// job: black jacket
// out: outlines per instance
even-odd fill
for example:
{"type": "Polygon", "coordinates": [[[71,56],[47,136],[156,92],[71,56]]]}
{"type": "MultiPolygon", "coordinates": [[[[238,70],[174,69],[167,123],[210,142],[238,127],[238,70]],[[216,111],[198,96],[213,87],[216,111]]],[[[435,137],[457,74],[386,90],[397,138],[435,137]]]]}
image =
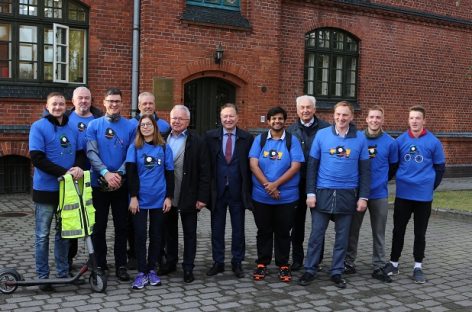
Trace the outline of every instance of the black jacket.
{"type": "MultiPolygon", "coordinates": [[[[248,155],[252,145],[254,138],[250,133],[236,127],[236,134],[237,140],[236,140],[234,152],[238,152],[241,178],[241,197],[243,205],[246,209],[252,210],[252,199],[251,201],[252,183],[251,174],[248,155]]],[[[211,170],[211,194],[209,208],[213,210],[215,208],[217,195],[216,176],[216,171],[217,155],[222,145],[223,128],[218,128],[207,131],[205,138],[209,153],[211,170]]]]}
{"type": "Polygon", "coordinates": [[[311,135],[307,135],[304,129],[306,127],[300,123],[300,118],[294,123],[287,128],[287,131],[291,133],[292,135],[296,136],[300,143],[301,144],[305,159],[305,162],[303,162],[300,171],[301,177],[304,178],[306,177],[306,171],[307,163],[309,158],[309,154],[315,136],[318,131],[319,130],[330,126],[331,125],[327,122],[314,116],[314,120],[313,124],[309,127],[311,131],[311,135]]]}
{"type": "Polygon", "coordinates": [[[195,210],[197,201],[200,201],[208,205],[210,194],[210,165],[205,141],[194,131],[189,129],[187,132],[187,138],[185,146],[185,151],[183,167],[183,173],[179,203],[179,208],[181,212],[195,210]]]}

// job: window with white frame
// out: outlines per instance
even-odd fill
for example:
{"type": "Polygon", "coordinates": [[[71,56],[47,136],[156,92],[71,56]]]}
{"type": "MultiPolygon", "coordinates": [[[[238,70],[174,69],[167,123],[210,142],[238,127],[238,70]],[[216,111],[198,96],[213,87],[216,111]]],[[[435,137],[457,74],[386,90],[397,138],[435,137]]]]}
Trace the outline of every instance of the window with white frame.
{"type": "Polygon", "coordinates": [[[24,82],[52,82],[85,84],[87,77],[86,69],[87,49],[88,8],[77,2],[70,0],[0,0],[0,80],[24,82]]]}

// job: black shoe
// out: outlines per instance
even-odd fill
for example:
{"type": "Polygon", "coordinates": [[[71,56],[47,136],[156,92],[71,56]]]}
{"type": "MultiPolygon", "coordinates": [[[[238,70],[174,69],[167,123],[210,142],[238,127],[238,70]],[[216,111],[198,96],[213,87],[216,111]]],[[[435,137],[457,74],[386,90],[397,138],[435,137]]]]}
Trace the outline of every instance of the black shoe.
{"type": "Polygon", "coordinates": [[[190,283],[194,281],[194,276],[192,271],[184,271],[184,275],[183,278],[185,283],[190,283]]]}
{"type": "Polygon", "coordinates": [[[51,285],[53,284],[41,284],[43,285],[39,285],[39,289],[42,291],[47,292],[51,292],[55,291],[55,288],[51,285]]]}
{"type": "Polygon", "coordinates": [[[127,271],[126,267],[119,267],[116,271],[116,275],[119,280],[122,281],[130,281],[130,277],[127,271]]]}
{"type": "Polygon", "coordinates": [[[390,283],[392,282],[392,278],[382,269],[380,268],[378,268],[374,270],[372,274],[372,277],[383,282],[390,283]]]}
{"type": "Polygon", "coordinates": [[[241,263],[237,263],[232,265],[232,270],[237,278],[243,278],[244,276],[244,271],[243,271],[241,263]]]}
{"type": "Polygon", "coordinates": [[[167,275],[171,273],[176,271],[176,265],[172,265],[164,264],[163,266],[162,264],[157,273],[159,276],[163,275],[167,275]]]}
{"type": "Polygon", "coordinates": [[[294,261],[291,266],[291,271],[299,271],[303,266],[300,262],[294,261]]]}
{"type": "Polygon", "coordinates": [[[345,266],[344,269],[344,274],[355,274],[357,272],[355,267],[356,266],[345,263],[344,266],[345,266]]]}
{"type": "Polygon", "coordinates": [[[335,283],[335,286],[342,289],[346,288],[346,281],[343,279],[341,274],[338,274],[331,276],[331,281],[335,283]]]}
{"type": "Polygon", "coordinates": [[[224,264],[216,263],[214,263],[212,267],[207,271],[206,275],[209,276],[213,276],[219,273],[225,272],[224,271],[224,264]]]}
{"type": "Polygon", "coordinates": [[[315,279],[316,275],[311,273],[305,272],[300,279],[299,278],[298,284],[302,286],[307,286],[312,283],[315,279]]]}

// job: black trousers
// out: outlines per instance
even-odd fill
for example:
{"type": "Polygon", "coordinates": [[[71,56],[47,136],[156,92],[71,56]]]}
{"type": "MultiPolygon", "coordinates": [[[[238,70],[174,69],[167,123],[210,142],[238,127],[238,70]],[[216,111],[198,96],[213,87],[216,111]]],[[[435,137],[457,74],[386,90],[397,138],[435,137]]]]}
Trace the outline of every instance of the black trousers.
{"type": "Polygon", "coordinates": [[[107,264],[107,254],[106,231],[110,207],[112,212],[114,227],[114,255],[116,268],[126,266],[127,260],[126,250],[128,221],[128,209],[129,201],[127,188],[124,184],[120,189],[110,192],[103,192],[94,187],[92,192],[93,198],[93,205],[96,210],[95,217],[96,222],[93,231],[92,237],[98,266],[104,268],[107,264]]]}
{"type": "Polygon", "coordinates": [[[135,246],[138,272],[147,273],[151,270],[156,270],[157,261],[159,257],[161,245],[161,237],[163,217],[162,209],[140,209],[140,211],[133,215],[132,219],[134,227],[135,246]],[[149,241],[148,248],[146,248],[147,237],[149,232],[149,241]],[[148,226],[148,215],[149,217],[149,229],[148,226]]]}
{"type": "Polygon", "coordinates": [[[404,238],[407,225],[408,224],[412,214],[414,219],[414,242],[413,253],[415,262],[422,262],[424,257],[425,248],[426,242],[425,238],[431,212],[432,202],[425,202],[396,198],[394,205],[394,213],[393,217],[394,221],[393,235],[392,240],[391,261],[398,262],[401,255],[404,244],[404,238]]]}
{"type": "MultiPolygon", "coordinates": [[[[300,199],[299,199],[297,207],[295,210],[294,221],[292,230],[291,234],[292,250],[292,263],[298,263],[303,265],[304,261],[304,255],[305,255],[303,246],[304,242],[305,234],[305,228],[307,207],[306,202],[307,197],[306,194],[306,179],[300,179],[299,188],[300,199]]],[[[324,248],[324,240],[323,240],[320,259],[320,264],[323,260],[324,248]]]]}
{"type": "Polygon", "coordinates": [[[265,204],[254,201],[254,207],[253,212],[257,230],[257,252],[258,258],[256,262],[259,264],[269,265],[272,259],[272,251],[274,248],[275,260],[275,264],[278,266],[283,266],[288,265],[290,252],[290,232],[292,228],[295,208],[296,210],[297,201],[288,204],[272,205],[265,204]]]}
{"type": "MultiPolygon", "coordinates": [[[[182,267],[184,271],[193,271],[196,253],[197,237],[197,219],[198,209],[187,211],[181,211],[180,214],[182,225],[184,245],[184,249],[182,267]]],[[[170,211],[164,214],[164,241],[165,247],[164,247],[167,266],[175,266],[178,261],[178,214],[179,216],[178,208],[173,206],[170,211]]]]}

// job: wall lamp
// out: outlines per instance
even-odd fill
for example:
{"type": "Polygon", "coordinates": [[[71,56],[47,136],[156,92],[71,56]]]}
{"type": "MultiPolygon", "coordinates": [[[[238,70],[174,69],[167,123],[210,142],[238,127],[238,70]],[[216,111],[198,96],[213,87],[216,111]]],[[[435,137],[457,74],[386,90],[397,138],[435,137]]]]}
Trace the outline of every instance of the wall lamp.
{"type": "Polygon", "coordinates": [[[216,49],[214,53],[214,60],[215,64],[220,64],[221,60],[222,60],[224,51],[222,46],[220,42],[216,49]]]}

